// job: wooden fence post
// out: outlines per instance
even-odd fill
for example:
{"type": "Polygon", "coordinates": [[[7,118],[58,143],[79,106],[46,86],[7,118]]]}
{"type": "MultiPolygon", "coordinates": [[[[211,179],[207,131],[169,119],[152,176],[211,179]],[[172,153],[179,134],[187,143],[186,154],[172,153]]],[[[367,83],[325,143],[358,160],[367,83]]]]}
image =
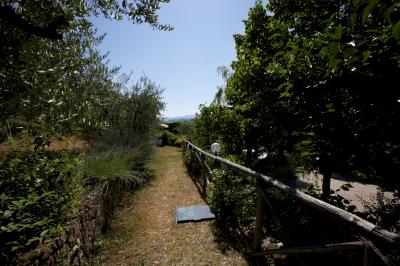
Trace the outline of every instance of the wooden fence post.
{"type": "Polygon", "coordinates": [[[372,260],[373,259],[371,255],[372,255],[372,254],[368,245],[364,245],[363,263],[363,266],[371,266],[373,265],[372,260]]]}
{"type": "Polygon", "coordinates": [[[200,159],[202,160],[201,164],[202,170],[202,175],[203,173],[202,179],[203,193],[206,198],[207,194],[207,169],[205,163],[205,159],[206,161],[204,154],[200,154],[200,159]]]}
{"type": "Polygon", "coordinates": [[[264,199],[262,193],[262,187],[259,180],[258,180],[257,176],[254,177],[254,181],[256,188],[256,220],[254,236],[254,250],[258,252],[261,248],[262,236],[262,231],[264,216],[265,204],[264,199]]]}

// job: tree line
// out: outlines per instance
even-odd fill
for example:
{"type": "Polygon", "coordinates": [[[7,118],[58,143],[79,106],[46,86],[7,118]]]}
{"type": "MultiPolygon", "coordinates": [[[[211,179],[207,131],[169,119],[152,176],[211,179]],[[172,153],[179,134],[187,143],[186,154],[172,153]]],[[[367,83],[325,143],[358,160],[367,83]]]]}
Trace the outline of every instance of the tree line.
{"type": "Polygon", "coordinates": [[[264,151],[269,155],[261,168],[267,173],[275,173],[288,165],[309,170],[318,170],[323,176],[323,195],[329,196],[331,175],[336,173],[374,179],[387,189],[399,194],[400,183],[397,177],[400,169],[400,92],[397,87],[400,70],[400,7],[398,1],[386,0],[328,1],[313,1],[272,0],[265,6],[260,0],[250,10],[245,25],[245,32],[234,36],[236,47],[236,58],[231,65],[231,69],[221,68],[226,81],[225,87],[220,88],[213,103],[201,106],[200,111],[196,118],[194,138],[201,147],[208,147],[212,142],[219,141],[230,154],[242,155],[243,149],[248,151],[243,161],[250,166],[254,164],[257,151],[264,151]]]}

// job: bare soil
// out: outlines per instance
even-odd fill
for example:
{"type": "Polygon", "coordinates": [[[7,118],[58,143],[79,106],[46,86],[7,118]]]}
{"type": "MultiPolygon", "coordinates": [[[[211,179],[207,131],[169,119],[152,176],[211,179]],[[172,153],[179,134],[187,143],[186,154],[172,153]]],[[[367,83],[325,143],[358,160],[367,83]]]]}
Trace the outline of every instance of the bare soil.
{"type": "MultiPolygon", "coordinates": [[[[75,137],[71,137],[63,140],[57,138],[53,138],[50,140],[50,144],[47,148],[47,150],[52,151],[68,150],[75,152],[85,152],[89,149],[89,145],[87,141],[75,137]]],[[[34,147],[27,138],[18,138],[14,140],[14,143],[8,140],[0,143],[0,154],[4,154],[8,153],[12,151],[14,146],[22,150],[26,151],[33,150],[34,147]]]]}

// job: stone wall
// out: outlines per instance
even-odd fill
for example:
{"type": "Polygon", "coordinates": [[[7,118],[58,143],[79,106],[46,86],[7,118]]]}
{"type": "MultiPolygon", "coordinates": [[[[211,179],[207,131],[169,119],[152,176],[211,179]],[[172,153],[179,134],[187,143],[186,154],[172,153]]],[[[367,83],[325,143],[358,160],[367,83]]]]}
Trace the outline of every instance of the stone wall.
{"type": "Polygon", "coordinates": [[[125,183],[114,181],[99,186],[92,190],[82,201],[78,207],[78,211],[76,215],[70,217],[64,227],[64,233],[56,238],[45,242],[23,256],[17,265],[53,265],[60,264],[81,265],[85,259],[89,257],[95,247],[94,244],[96,238],[107,229],[107,225],[110,217],[113,212],[116,205],[120,200],[124,192],[127,188],[125,183]]]}

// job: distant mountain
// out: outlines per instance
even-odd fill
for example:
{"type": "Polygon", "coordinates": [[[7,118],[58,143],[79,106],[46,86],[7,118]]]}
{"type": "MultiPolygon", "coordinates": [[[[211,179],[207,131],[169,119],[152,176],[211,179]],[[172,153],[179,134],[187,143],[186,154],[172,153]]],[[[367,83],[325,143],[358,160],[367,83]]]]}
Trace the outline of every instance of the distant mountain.
{"type": "Polygon", "coordinates": [[[194,115],[186,115],[182,116],[170,117],[165,117],[161,120],[168,123],[170,123],[180,121],[187,121],[194,120],[192,119],[196,116],[194,115]]]}

